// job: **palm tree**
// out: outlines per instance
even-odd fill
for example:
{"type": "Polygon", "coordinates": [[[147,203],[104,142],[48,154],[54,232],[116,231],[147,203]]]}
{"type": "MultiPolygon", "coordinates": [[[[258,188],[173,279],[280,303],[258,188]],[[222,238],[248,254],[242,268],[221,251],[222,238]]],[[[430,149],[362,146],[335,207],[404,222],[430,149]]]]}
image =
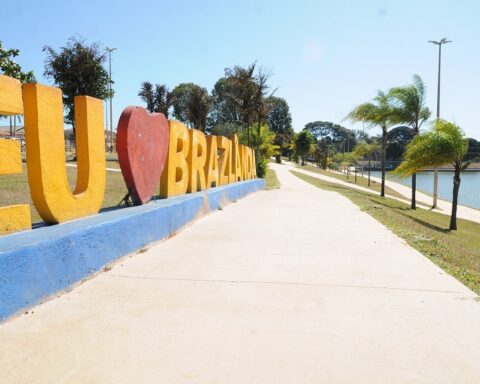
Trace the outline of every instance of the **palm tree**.
{"type": "Polygon", "coordinates": [[[365,157],[365,155],[368,159],[368,186],[370,186],[370,177],[371,161],[372,155],[373,155],[378,152],[379,152],[380,147],[378,143],[376,142],[368,143],[365,141],[363,141],[358,143],[355,147],[353,151],[356,155],[360,157],[365,157]]]}
{"type": "Polygon", "coordinates": [[[433,130],[416,136],[412,142],[408,144],[404,156],[404,162],[394,171],[401,176],[409,176],[427,167],[436,167],[447,164],[452,164],[454,168],[453,189],[452,208],[449,230],[457,230],[457,212],[458,196],[461,179],[460,175],[468,166],[471,162],[463,162],[468,149],[468,140],[462,130],[454,124],[444,120],[437,120],[433,130]]]}
{"type": "MultiPolygon", "coordinates": [[[[430,118],[431,113],[428,107],[425,106],[426,92],[426,87],[420,76],[414,74],[413,79],[413,84],[406,86],[392,88],[388,94],[392,107],[392,121],[396,124],[405,124],[411,127],[415,137],[418,134],[423,123],[430,118]]],[[[412,186],[411,209],[416,209],[416,176],[415,172],[412,176],[412,186]]]]}
{"type": "Polygon", "coordinates": [[[364,122],[371,126],[379,126],[382,130],[382,144],[381,163],[382,173],[381,192],[381,196],[385,197],[385,165],[387,141],[387,130],[392,127],[393,123],[392,118],[392,107],[389,102],[389,96],[382,91],[378,91],[377,95],[373,100],[373,102],[361,104],[348,114],[347,118],[353,122],[364,122]]]}

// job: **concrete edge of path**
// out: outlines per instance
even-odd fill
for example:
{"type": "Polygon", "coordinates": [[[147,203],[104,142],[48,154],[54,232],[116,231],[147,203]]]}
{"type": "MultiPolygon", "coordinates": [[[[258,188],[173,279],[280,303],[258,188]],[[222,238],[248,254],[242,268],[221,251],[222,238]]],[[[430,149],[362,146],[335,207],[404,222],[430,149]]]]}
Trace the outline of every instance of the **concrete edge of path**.
{"type": "MultiPolygon", "coordinates": [[[[356,189],[371,194],[378,195],[378,193],[365,187],[350,183],[334,178],[299,168],[294,165],[285,163],[285,165],[291,167],[291,170],[319,179],[344,186],[352,189],[356,189]]],[[[428,210],[445,215],[450,216],[452,207],[451,203],[447,201],[439,199],[437,204],[437,208],[433,209],[429,206],[431,198],[430,196],[421,192],[417,191],[417,201],[427,204],[427,206],[417,204],[417,208],[428,210]]],[[[386,194],[386,197],[408,204],[411,193],[411,188],[392,181],[386,180],[386,186],[404,196],[404,199],[386,194]]],[[[457,205],[457,217],[469,221],[480,223],[480,210],[461,205],[457,205]]],[[[377,182],[382,182],[379,178],[371,176],[371,179],[377,182]]]]}
{"type": "Polygon", "coordinates": [[[160,200],[141,206],[114,210],[62,224],[12,234],[0,238],[0,321],[5,320],[61,291],[65,290],[101,270],[104,266],[149,244],[170,237],[199,217],[255,192],[264,189],[265,183],[263,179],[254,179],[168,199],[160,200]]]}

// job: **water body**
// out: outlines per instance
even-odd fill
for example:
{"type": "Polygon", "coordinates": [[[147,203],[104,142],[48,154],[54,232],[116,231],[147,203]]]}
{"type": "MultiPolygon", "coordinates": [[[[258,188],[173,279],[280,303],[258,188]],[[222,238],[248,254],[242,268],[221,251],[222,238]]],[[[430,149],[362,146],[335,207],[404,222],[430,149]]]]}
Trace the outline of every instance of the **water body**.
{"type": "MultiPolygon", "coordinates": [[[[480,172],[466,172],[461,175],[461,182],[459,194],[459,204],[478,209],[480,209],[480,172]]],[[[438,187],[438,195],[440,199],[451,201],[453,192],[453,172],[439,172],[438,187]]],[[[433,172],[422,172],[417,175],[417,189],[428,194],[433,195],[433,172]]],[[[392,175],[387,171],[387,179],[400,183],[404,185],[411,186],[411,178],[402,179],[392,175]]],[[[376,177],[381,177],[381,172],[377,171],[372,171],[371,174],[376,177]]]]}

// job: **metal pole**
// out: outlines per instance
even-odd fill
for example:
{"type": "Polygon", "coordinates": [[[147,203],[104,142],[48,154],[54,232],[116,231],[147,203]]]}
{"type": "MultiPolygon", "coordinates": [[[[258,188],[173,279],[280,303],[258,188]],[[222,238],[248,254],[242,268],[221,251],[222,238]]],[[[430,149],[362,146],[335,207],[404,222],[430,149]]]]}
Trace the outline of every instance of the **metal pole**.
{"type": "Polygon", "coordinates": [[[106,48],[109,54],[109,89],[110,95],[109,102],[110,124],[110,149],[112,153],[114,150],[113,127],[113,118],[112,101],[113,97],[112,96],[112,80],[111,59],[111,53],[117,48],[108,48],[109,47],[106,48]]]}
{"type": "Polygon", "coordinates": [[[110,98],[109,102],[110,122],[110,149],[113,154],[113,126],[112,122],[113,118],[112,109],[112,82],[111,61],[111,55],[112,49],[109,49],[109,77],[110,79],[109,84],[110,98]]]}
{"type": "MultiPolygon", "coordinates": [[[[435,44],[439,46],[438,61],[438,72],[437,95],[437,111],[436,115],[437,121],[440,117],[440,104],[441,82],[441,52],[442,44],[452,42],[444,38],[439,41],[428,41],[431,43],[435,44]]],[[[434,182],[433,201],[432,208],[437,208],[438,192],[438,169],[436,166],[434,169],[434,182]]]]}
{"type": "MultiPolygon", "coordinates": [[[[440,115],[440,95],[441,73],[441,51],[442,43],[438,44],[439,48],[438,63],[438,72],[437,95],[437,109],[436,116],[437,120],[439,119],[440,115]]],[[[436,208],[437,206],[438,194],[438,169],[436,166],[434,169],[434,182],[433,201],[432,208],[436,208]]]]}

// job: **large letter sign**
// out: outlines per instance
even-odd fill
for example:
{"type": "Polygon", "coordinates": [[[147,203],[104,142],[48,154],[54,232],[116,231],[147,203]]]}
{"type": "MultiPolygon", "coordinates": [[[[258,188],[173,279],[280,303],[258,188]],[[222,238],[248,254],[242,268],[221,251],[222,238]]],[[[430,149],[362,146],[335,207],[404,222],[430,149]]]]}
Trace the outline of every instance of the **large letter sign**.
{"type": "Polygon", "coordinates": [[[85,96],[75,96],[75,111],[76,139],[78,170],[76,187],[72,195],[66,175],[62,95],[60,89],[37,84],[27,84],[22,87],[25,110],[25,125],[27,152],[27,166],[30,189],[33,202],[40,215],[46,222],[57,223],[97,213],[102,205],[105,186],[105,145],[103,119],[103,100],[85,96]]]}
{"type": "MultiPolygon", "coordinates": [[[[22,94],[21,85],[19,81],[5,76],[0,75],[0,115],[17,115],[23,113],[22,94]]],[[[30,208],[28,204],[20,204],[3,207],[0,207],[0,233],[7,233],[31,228],[30,208]]],[[[12,140],[0,139],[0,175],[22,173],[22,163],[20,145],[17,141],[12,140]]]]}
{"type": "MultiPolygon", "coordinates": [[[[28,182],[33,202],[42,219],[49,223],[59,223],[97,213],[100,209],[103,201],[106,180],[105,157],[105,131],[103,123],[103,100],[85,96],[76,96],[74,101],[77,167],[77,183],[72,193],[67,179],[64,134],[62,94],[60,89],[38,84],[26,84],[22,86],[18,80],[0,75],[0,115],[15,115],[24,114],[28,182]]],[[[166,198],[187,193],[192,193],[256,177],[255,152],[250,148],[241,144],[236,134],[230,140],[223,136],[208,136],[177,121],[168,121],[162,113],[148,113],[143,107],[128,107],[123,112],[118,123],[117,136],[117,148],[120,166],[128,191],[135,205],[146,204],[151,198],[160,183],[160,196],[166,198]]],[[[0,207],[0,234],[31,228],[30,206],[25,204],[0,207]]],[[[2,175],[22,173],[22,163],[20,143],[16,140],[0,139],[0,183],[2,175]]]]}

